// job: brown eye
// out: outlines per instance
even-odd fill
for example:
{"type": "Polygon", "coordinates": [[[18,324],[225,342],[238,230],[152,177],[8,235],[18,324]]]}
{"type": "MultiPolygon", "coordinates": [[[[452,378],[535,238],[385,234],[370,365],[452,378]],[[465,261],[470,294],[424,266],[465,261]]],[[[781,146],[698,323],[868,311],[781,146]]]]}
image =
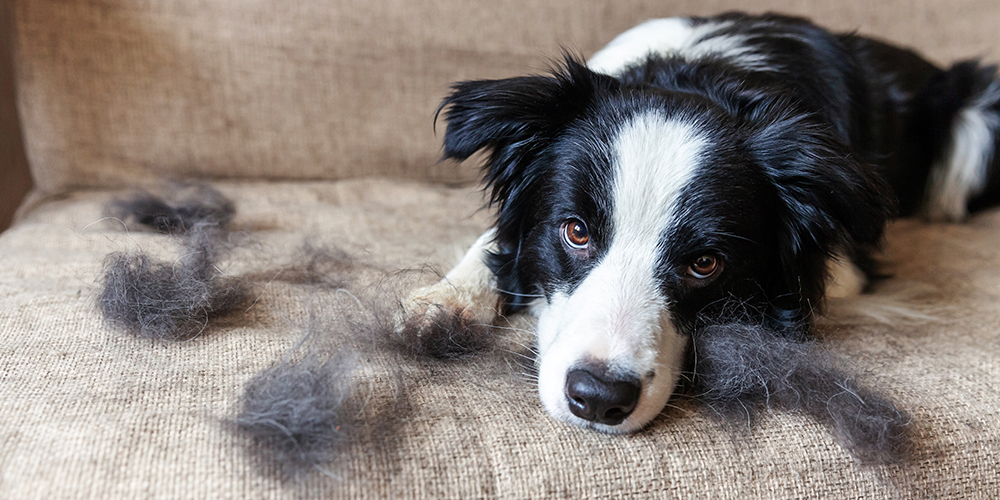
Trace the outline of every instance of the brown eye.
{"type": "Polygon", "coordinates": [[[692,276],[699,279],[704,279],[713,275],[719,269],[719,261],[717,257],[712,255],[703,255],[694,260],[688,268],[687,273],[692,276]]]}
{"type": "Polygon", "coordinates": [[[581,250],[587,248],[589,241],[589,233],[584,222],[577,219],[570,219],[563,223],[562,230],[564,242],[572,248],[581,250]]]}

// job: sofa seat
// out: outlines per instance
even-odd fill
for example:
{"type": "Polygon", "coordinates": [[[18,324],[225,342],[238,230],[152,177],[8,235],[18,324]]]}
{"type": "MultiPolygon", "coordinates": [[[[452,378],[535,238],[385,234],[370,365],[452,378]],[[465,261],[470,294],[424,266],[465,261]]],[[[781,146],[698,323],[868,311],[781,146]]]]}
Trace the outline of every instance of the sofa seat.
{"type": "MultiPolygon", "coordinates": [[[[324,472],[284,481],[259,466],[244,439],[227,423],[239,410],[241,390],[255,373],[275,364],[302,333],[308,315],[333,291],[260,278],[254,305],[219,320],[194,339],[175,343],[136,338],[106,327],[95,306],[102,259],[110,252],[140,248],[163,259],[177,258],[176,240],[103,219],[102,205],[121,192],[79,191],[60,197],[30,199],[12,228],[0,235],[0,498],[267,498],[293,496],[324,498],[638,498],[661,497],[746,498],[998,498],[1000,489],[1000,209],[982,214],[963,225],[928,225],[909,219],[891,226],[886,247],[894,275],[857,307],[885,315],[890,304],[903,304],[919,314],[889,312],[889,322],[870,313],[823,320],[820,334],[826,343],[855,362],[868,380],[912,413],[918,449],[910,464],[877,467],[858,464],[822,426],[798,414],[770,413],[749,432],[744,425],[726,426],[697,401],[679,397],[648,429],[630,436],[607,436],[565,425],[546,416],[531,382],[503,348],[455,361],[420,361],[396,368],[397,358],[373,351],[359,374],[370,398],[351,444],[324,472]],[[406,406],[391,403],[399,387],[405,387],[406,406]]],[[[334,245],[391,269],[430,265],[443,273],[490,223],[478,188],[381,179],[310,183],[226,182],[215,185],[236,203],[231,252],[217,264],[226,275],[255,276],[294,260],[302,244],[334,245]]],[[[344,346],[360,341],[344,337],[344,346]]]]}

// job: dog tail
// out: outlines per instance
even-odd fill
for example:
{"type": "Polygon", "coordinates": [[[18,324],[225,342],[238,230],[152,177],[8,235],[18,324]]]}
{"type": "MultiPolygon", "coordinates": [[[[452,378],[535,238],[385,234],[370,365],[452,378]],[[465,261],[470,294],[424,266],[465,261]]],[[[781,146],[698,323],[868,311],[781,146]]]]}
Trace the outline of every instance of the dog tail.
{"type": "Polygon", "coordinates": [[[928,176],[923,206],[926,216],[933,221],[963,221],[971,211],[1000,203],[1000,159],[996,153],[1000,136],[1000,81],[997,77],[997,65],[984,66],[973,60],[960,62],[940,73],[920,93],[934,109],[934,115],[944,120],[941,125],[951,123],[947,135],[933,162],[928,176]]]}

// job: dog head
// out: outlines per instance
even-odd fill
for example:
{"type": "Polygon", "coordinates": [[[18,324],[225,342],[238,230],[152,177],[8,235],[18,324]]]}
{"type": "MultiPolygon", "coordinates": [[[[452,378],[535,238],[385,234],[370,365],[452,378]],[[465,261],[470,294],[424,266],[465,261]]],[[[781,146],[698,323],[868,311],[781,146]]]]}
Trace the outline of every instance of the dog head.
{"type": "Polygon", "coordinates": [[[497,252],[489,259],[509,311],[528,306],[538,316],[539,386],[543,406],[556,418],[606,432],[630,432],[647,424],[664,408],[684,369],[685,351],[699,319],[721,320],[731,314],[751,315],[784,331],[796,331],[822,298],[827,256],[860,245],[877,245],[890,210],[881,183],[826,126],[797,110],[779,95],[743,89],[730,95],[718,89],[680,88],[633,83],[591,71],[569,57],[552,75],[457,83],[441,107],[448,125],[444,141],[445,157],[463,160],[480,150],[486,150],[485,180],[497,210],[497,252]]]}

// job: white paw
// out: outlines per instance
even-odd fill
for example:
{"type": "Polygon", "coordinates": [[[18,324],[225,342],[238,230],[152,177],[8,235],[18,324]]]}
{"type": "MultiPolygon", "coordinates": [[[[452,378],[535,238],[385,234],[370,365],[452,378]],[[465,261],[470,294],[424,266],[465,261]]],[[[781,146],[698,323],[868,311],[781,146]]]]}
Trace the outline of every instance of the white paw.
{"type": "Polygon", "coordinates": [[[445,318],[450,318],[449,322],[459,321],[472,325],[490,325],[496,317],[498,304],[495,295],[490,290],[474,289],[456,285],[446,280],[418,289],[403,301],[402,317],[397,323],[397,329],[412,328],[422,331],[434,328],[445,318]]]}
{"type": "Polygon", "coordinates": [[[496,302],[465,289],[458,288],[444,281],[437,284],[419,289],[403,302],[401,314],[396,323],[396,344],[406,354],[439,359],[449,359],[458,358],[490,348],[494,341],[491,326],[496,318],[496,302]]]}
{"type": "Polygon", "coordinates": [[[836,299],[856,296],[861,294],[867,285],[867,278],[864,272],[855,265],[848,257],[841,255],[837,255],[827,260],[828,277],[826,285],[826,297],[836,299]]]}

